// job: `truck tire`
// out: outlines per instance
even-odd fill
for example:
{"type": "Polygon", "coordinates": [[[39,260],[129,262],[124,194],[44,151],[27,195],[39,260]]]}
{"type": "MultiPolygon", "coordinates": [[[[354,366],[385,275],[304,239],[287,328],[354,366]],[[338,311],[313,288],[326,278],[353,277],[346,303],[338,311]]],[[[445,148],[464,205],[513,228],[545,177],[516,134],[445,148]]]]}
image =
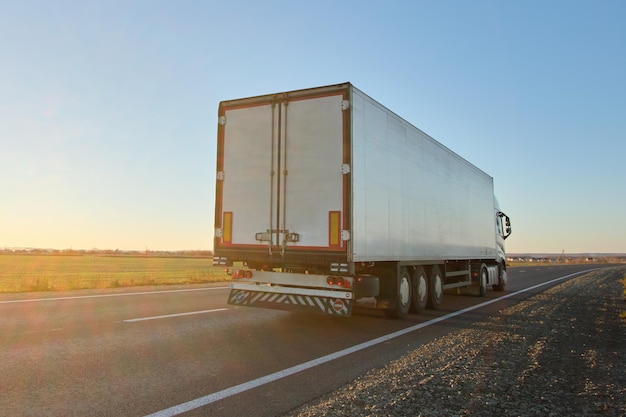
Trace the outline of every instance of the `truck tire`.
{"type": "Polygon", "coordinates": [[[478,294],[481,298],[486,296],[487,288],[487,283],[489,279],[488,270],[487,271],[487,266],[483,263],[480,267],[478,279],[480,281],[478,282],[479,288],[478,294]]]}
{"type": "Polygon", "coordinates": [[[498,266],[498,283],[497,285],[493,285],[493,289],[496,291],[504,291],[506,287],[507,278],[506,271],[503,267],[501,263],[498,266]]]}
{"type": "Polygon", "coordinates": [[[429,298],[428,289],[429,287],[428,282],[428,278],[426,274],[425,269],[421,266],[417,266],[413,274],[412,281],[412,293],[413,305],[416,312],[422,312],[426,307],[428,303],[428,296],[429,298]]]}
{"type": "Polygon", "coordinates": [[[429,289],[428,306],[433,309],[438,309],[442,302],[443,296],[443,278],[439,266],[436,265],[431,268],[429,284],[429,289]]]}
{"type": "Polygon", "coordinates": [[[393,318],[401,318],[407,315],[411,306],[412,291],[411,288],[411,278],[406,268],[402,267],[397,278],[397,289],[395,307],[396,308],[384,310],[386,316],[393,318]]]}

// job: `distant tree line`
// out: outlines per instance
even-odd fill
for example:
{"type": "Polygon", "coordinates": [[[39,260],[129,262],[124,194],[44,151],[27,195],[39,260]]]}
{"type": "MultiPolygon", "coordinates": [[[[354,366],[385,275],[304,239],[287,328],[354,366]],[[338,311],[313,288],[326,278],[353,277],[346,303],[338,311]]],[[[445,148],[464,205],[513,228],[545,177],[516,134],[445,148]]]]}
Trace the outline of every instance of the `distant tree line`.
{"type": "Polygon", "coordinates": [[[192,250],[170,251],[155,251],[146,249],[142,251],[133,250],[107,249],[99,249],[95,248],[90,250],[74,249],[52,249],[30,248],[3,248],[0,253],[5,254],[40,255],[53,255],[76,256],[87,255],[110,256],[143,256],[166,257],[212,257],[214,253],[210,250],[192,250]]]}
{"type": "Polygon", "coordinates": [[[538,264],[553,263],[564,263],[577,264],[581,263],[600,264],[605,264],[626,263],[626,254],[601,254],[592,256],[582,255],[544,255],[540,256],[528,255],[515,255],[508,257],[507,261],[512,265],[519,263],[534,263],[538,264]]]}

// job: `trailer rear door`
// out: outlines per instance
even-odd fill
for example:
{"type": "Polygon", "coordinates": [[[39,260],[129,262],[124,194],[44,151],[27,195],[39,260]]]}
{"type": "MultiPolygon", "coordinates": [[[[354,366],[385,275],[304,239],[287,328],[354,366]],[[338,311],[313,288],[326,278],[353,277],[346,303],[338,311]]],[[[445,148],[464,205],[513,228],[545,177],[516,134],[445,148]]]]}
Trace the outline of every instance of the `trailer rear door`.
{"type": "Polygon", "coordinates": [[[216,224],[216,246],[232,248],[262,248],[272,252],[279,251],[319,249],[345,251],[345,243],[342,239],[342,231],[347,227],[346,208],[349,183],[344,177],[349,174],[349,151],[346,125],[347,121],[346,101],[347,89],[318,92],[311,90],[225,102],[221,103],[219,112],[216,224]]]}

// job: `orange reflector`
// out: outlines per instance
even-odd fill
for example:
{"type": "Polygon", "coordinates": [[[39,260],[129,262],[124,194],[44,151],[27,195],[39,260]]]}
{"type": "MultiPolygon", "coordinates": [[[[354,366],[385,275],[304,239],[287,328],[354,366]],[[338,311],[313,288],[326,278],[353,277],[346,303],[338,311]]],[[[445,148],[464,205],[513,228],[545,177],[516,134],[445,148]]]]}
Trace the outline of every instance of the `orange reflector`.
{"type": "Polygon", "coordinates": [[[223,243],[232,243],[232,229],[233,213],[231,212],[224,212],[223,215],[223,230],[222,239],[223,243]]]}
{"type": "Polygon", "coordinates": [[[341,224],[340,226],[341,212],[339,211],[329,211],[329,247],[339,247],[341,244],[341,224]]]}

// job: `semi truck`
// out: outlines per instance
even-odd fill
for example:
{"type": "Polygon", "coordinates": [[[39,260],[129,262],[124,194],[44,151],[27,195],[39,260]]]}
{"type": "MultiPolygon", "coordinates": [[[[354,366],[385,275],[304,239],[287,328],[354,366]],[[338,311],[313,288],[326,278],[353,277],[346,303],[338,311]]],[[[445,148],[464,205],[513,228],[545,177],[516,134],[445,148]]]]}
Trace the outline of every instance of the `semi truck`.
{"type": "Polygon", "coordinates": [[[390,317],[404,317],[408,312],[440,307],[445,292],[460,292],[484,295],[488,287],[503,291],[507,281],[504,241],[511,233],[510,219],[500,209],[494,195],[494,179],[348,82],[339,84],[224,101],[220,102],[218,111],[214,251],[213,264],[225,267],[232,278],[228,303],[232,305],[287,310],[298,310],[338,316],[350,316],[355,308],[378,308],[390,317]]]}

